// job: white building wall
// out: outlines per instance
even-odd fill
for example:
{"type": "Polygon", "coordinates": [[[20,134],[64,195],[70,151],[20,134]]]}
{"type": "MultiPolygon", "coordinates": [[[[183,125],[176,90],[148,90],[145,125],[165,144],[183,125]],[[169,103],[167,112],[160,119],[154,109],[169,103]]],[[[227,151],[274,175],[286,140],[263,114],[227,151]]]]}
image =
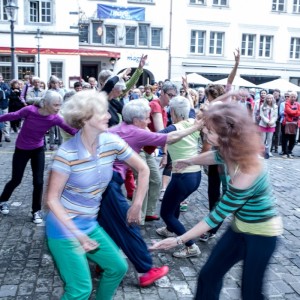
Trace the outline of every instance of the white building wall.
{"type": "Polygon", "coordinates": [[[274,36],[272,57],[269,59],[262,59],[258,57],[257,52],[254,58],[241,57],[240,66],[238,72],[242,75],[267,76],[275,76],[282,77],[286,79],[290,77],[300,77],[299,65],[300,61],[290,60],[289,55],[291,37],[300,37],[300,15],[292,13],[292,1],[287,1],[287,13],[279,13],[271,12],[272,5],[272,1],[251,0],[253,1],[229,0],[229,7],[212,7],[212,0],[207,0],[205,6],[199,5],[191,5],[188,0],[184,1],[173,1],[172,43],[171,47],[172,65],[172,77],[177,77],[186,73],[196,72],[202,74],[224,74],[224,78],[229,73],[234,63],[234,59],[233,52],[237,47],[241,47],[242,33],[261,35],[259,34],[274,36]],[[207,46],[205,55],[191,54],[189,49],[190,45],[191,29],[195,30],[216,31],[225,32],[224,52],[222,56],[209,55],[207,46]],[[182,2],[186,4],[186,10],[182,10],[182,2]]]}

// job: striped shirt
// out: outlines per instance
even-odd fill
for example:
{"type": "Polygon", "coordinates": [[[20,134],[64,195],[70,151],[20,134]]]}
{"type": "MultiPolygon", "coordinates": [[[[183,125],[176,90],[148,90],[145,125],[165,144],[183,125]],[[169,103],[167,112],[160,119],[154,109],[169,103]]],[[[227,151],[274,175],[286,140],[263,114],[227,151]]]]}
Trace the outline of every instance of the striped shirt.
{"type": "MultiPolygon", "coordinates": [[[[236,219],[246,223],[262,223],[267,221],[276,216],[277,216],[277,212],[275,208],[275,198],[272,192],[267,171],[264,169],[251,186],[244,190],[235,188],[231,185],[229,176],[227,176],[227,190],[215,207],[204,220],[210,227],[214,228],[228,216],[228,215],[233,213],[236,219]]],[[[223,162],[217,151],[216,154],[216,160],[219,164],[223,162]]]]}
{"type": "MultiPolygon", "coordinates": [[[[122,139],[115,135],[108,133],[104,133],[100,134],[97,148],[95,156],[92,156],[85,148],[81,140],[81,135],[79,131],[73,138],[69,140],[60,147],[55,156],[51,169],[69,176],[61,196],[60,202],[69,213],[70,218],[72,218],[78,228],[87,233],[91,232],[97,224],[96,218],[98,213],[102,195],[111,179],[113,172],[113,164],[116,159],[121,160],[126,160],[130,158],[132,154],[132,150],[122,139]]],[[[56,218],[51,211],[47,218],[47,236],[53,238],[63,238],[73,236],[56,218]]]]}

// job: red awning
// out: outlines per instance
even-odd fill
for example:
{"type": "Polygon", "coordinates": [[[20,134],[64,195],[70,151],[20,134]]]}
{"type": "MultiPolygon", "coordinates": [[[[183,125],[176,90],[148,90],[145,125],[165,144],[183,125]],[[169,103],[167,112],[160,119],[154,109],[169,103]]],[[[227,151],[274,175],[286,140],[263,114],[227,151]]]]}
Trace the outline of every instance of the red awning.
{"type": "MultiPolygon", "coordinates": [[[[91,56],[105,57],[114,58],[120,58],[120,54],[119,52],[107,51],[103,50],[87,49],[83,48],[75,49],[67,49],[47,48],[40,48],[40,54],[57,55],[70,55],[91,56]]],[[[15,53],[18,54],[29,54],[33,55],[37,54],[37,48],[21,48],[17,47],[16,49],[15,47],[15,53]]],[[[0,47],[0,54],[10,54],[11,52],[10,48],[8,47],[0,47]]]]}

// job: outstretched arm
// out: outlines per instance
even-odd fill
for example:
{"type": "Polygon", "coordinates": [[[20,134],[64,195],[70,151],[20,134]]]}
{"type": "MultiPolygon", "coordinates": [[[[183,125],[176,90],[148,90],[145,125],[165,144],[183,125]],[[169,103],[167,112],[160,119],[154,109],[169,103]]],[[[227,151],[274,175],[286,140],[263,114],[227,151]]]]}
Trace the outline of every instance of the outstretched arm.
{"type": "Polygon", "coordinates": [[[240,51],[238,47],[233,53],[234,55],[235,60],[235,64],[231,72],[228,77],[227,82],[227,84],[231,84],[231,86],[233,82],[236,75],[240,60],[240,51]]]}

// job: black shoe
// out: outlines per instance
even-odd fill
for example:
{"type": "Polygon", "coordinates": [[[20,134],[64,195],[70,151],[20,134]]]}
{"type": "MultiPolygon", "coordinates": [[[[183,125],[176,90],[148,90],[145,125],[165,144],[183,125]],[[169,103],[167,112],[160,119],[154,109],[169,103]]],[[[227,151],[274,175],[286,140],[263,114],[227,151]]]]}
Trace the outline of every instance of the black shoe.
{"type": "Polygon", "coordinates": [[[274,153],[278,153],[278,150],[276,149],[275,148],[274,153]]]}
{"type": "Polygon", "coordinates": [[[280,152],[279,155],[284,155],[285,153],[284,152],[280,152]]]}
{"type": "Polygon", "coordinates": [[[10,138],[9,137],[5,137],[5,142],[11,142],[10,138]]]}

